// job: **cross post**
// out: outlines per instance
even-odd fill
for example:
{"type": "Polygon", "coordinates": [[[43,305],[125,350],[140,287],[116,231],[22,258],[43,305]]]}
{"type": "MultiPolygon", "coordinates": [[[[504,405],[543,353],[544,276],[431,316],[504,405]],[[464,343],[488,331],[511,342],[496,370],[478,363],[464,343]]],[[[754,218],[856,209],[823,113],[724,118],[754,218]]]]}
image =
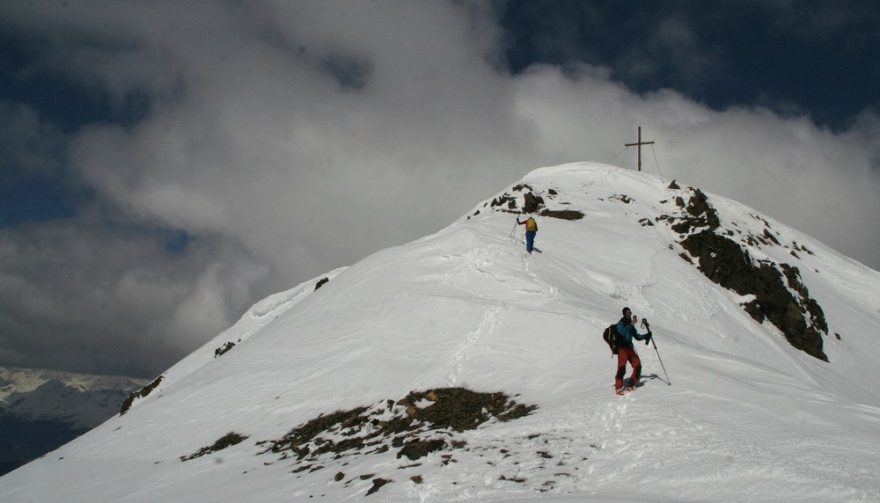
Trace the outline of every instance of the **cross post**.
{"type": "Polygon", "coordinates": [[[624,147],[637,146],[638,154],[638,171],[641,172],[641,145],[650,145],[655,143],[654,141],[650,141],[644,142],[641,141],[641,128],[639,125],[638,130],[638,138],[636,143],[626,143],[624,147]]]}

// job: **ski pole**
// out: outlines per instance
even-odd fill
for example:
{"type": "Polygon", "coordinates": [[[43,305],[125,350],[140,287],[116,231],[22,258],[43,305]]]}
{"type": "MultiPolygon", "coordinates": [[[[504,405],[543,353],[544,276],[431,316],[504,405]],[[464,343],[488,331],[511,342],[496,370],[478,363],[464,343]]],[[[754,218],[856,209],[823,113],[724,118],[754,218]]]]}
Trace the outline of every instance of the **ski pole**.
{"type": "Polygon", "coordinates": [[[516,223],[514,223],[511,233],[510,232],[509,236],[511,239],[515,239],[515,234],[517,227],[518,222],[516,223]]]}
{"type": "MultiPolygon", "coordinates": [[[[671,381],[666,370],[661,358],[655,341],[653,335],[650,338],[650,340],[653,345],[655,352],[663,370],[666,377],[667,383],[669,385],[671,385],[671,381]]],[[[649,332],[651,332],[649,324],[647,320],[643,318],[642,323],[649,332]]]]}

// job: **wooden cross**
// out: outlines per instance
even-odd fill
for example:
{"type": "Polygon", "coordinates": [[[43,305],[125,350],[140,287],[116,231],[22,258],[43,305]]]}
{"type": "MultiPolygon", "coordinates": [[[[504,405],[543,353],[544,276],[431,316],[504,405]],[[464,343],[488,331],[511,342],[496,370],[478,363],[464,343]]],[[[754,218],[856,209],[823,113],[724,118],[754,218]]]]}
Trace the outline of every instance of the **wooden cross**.
{"type": "Polygon", "coordinates": [[[636,143],[631,143],[625,144],[625,147],[637,146],[638,152],[638,171],[641,171],[641,145],[650,145],[655,143],[654,141],[650,141],[644,142],[641,141],[641,128],[639,125],[638,130],[638,139],[636,143]]]}

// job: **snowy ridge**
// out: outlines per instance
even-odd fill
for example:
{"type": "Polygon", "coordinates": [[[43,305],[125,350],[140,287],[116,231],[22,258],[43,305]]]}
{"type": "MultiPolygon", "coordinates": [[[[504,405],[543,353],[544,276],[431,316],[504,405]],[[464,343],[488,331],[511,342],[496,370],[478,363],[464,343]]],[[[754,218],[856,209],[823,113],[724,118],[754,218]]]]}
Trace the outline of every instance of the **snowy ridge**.
{"type": "MultiPolygon", "coordinates": [[[[315,280],[260,302],[235,325],[167,371],[159,387],[129,411],[47,456],[0,479],[0,501],[337,501],[370,498],[380,501],[880,501],[880,376],[875,372],[880,354],[880,274],[842,256],[813,239],[738,203],[707,193],[719,223],[713,234],[727,237],[774,274],[797,267],[781,288],[792,296],[791,317],[813,328],[805,298],[820,304],[827,330],[819,335],[827,362],[794,347],[775,324],[757,319],[743,307],[756,298],[724,288],[701,272],[713,255],[692,256],[682,243],[706,230],[711,214],[698,212],[696,189],[670,187],[670,181],[601,164],[579,163],[536,170],[441,231],[405,245],[382,250],[333,275],[330,282],[314,291],[315,280]],[[413,392],[454,386],[486,393],[502,392],[535,411],[510,421],[489,420],[470,430],[424,430],[424,441],[446,439],[444,447],[413,460],[401,455],[401,442],[392,435],[375,444],[329,453],[314,452],[329,440],[339,445],[348,437],[337,428],[355,426],[360,439],[408,414],[401,399],[413,392]],[[647,384],[624,398],[613,395],[614,361],[599,334],[618,318],[624,304],[650,322],[671,383],[667,382],[654,349],[639,344],[647,384]],[[378,422],[327,424],[309,439],[313,452],[266,448],[338,411],[368,411],[378,422]],[[539,217],[538,254],[526,255],[512,214],[529,205],[539,217]],[[240,340],[234,348],[217,357],[219,345],[240,340]],[[207,454],[184,462],[180,458],[200,452],[207,454]],[[234,431],[236,442],[220,443],[234,431]]],[[[430,400],[413,404],[425,410],[430,400]]]]}
{"type": "MultiPolygon", "coordinates": [[[[252,335],[275,320],[285,312],[290,309],[319,288],[317,284],[323,280],[330,281],[347,268],[343,267],[334,270],[314,279],[306,281],[291,289],[273,294],[255,304],[244,313],[237,322],[165,372],[154,381],[157,385],[149,390],[149,394],[162,390],[205,365],[211,364],[212,360],[208,358],[208,354],[213,354],[215,359],[222,354],[217,350],[224,349],[228,350],[246,340],[252,335]]],[[[133,405],[141,401],[136,399],[133,405]]]]}

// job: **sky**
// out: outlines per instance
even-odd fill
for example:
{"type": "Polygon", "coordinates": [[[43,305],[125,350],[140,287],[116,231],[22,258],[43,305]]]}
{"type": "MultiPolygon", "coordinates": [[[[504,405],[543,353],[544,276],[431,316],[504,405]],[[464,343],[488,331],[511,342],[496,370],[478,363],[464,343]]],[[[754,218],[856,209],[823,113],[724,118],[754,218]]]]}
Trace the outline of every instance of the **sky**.
{"type": "Polygon", "coordinates": [[[643,150],[643,170],[738,200],[811,235],[874,269],[880,269],[880,113],[880,17],[869,1],[648,1],[644,2],[510,1],[85,2],[47,1],[0,3],[0,344],[0,365],[152,377],[230,325],[255,301],[386,248],[436,232],[535,168],[586,159],[635,169],[635,151],[625,148],[641,125],[644,139],[657,142],[643,150]]]}

